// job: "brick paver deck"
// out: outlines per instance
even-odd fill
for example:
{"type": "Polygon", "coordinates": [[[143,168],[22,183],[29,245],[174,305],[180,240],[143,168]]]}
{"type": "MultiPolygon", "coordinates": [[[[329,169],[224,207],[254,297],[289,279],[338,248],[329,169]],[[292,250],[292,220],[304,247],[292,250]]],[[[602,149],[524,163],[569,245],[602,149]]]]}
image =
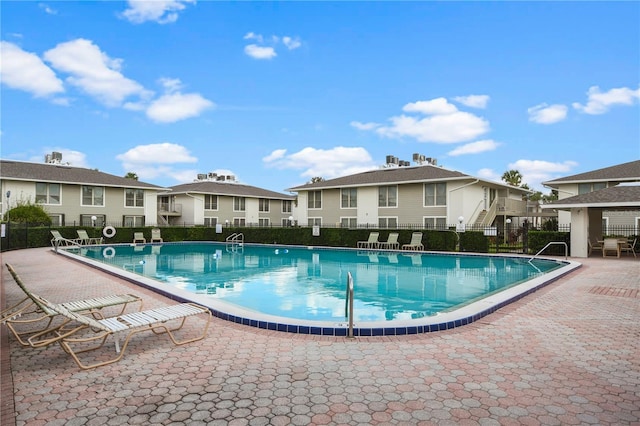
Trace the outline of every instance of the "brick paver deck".
{"type": "MultiPolygon", "coordinates": [[[[640,258],[578,259],[584,267],[475,323],[449,331],[410,336],[349,339],[303,336],[241,326],[214,318],[206,339],[177,348],[166,337],[145,333],[137,334],[120,363],[83,372],[57,344],[44,350],[20,347],[2,326],[2,412],[1,425],[41,425],[206,424],[217,425],[547,425],[640,425],[640,258]]],[[[1,261],[11,263],[33,291],[55,302],[118,293],[136,293],[144,297],[146,308],[174,303],[168,299],[55,254],[44,248],[3,253],[1,261]]],[[[3,264],[1,306],[19,300],[20,294],[3,264]]]]}

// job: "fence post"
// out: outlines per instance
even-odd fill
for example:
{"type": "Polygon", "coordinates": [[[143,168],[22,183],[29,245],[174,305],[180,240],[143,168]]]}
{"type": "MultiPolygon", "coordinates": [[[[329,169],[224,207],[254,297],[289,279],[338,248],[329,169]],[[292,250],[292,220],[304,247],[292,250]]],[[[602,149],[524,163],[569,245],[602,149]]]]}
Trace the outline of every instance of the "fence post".
{"type": "Polygon", "coordinates": [[[523,222],[523,254],[528,254],[528,236],[529,224],[527,219],[525,218],[523,222]]]}

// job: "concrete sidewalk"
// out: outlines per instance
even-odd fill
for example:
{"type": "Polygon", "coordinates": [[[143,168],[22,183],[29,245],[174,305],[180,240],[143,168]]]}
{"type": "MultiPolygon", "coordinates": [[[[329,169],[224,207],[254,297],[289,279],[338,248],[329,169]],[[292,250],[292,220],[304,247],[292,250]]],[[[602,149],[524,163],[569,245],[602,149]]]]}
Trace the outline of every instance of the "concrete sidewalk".
{"type": "MultiPolygon", "coordinates": [[[[408,336],[347,339],[296,335],[241,326],[215,318],[205,340],[176,347],[165,337],[143,332],[134,337],[122,361],[105,367],[82,372],[58,344],[44,350],[21,347],[2,325],[2,425],[122,425],[126,424],[297,425],[524,425],[640,425],[640,259],[626,256],[620,259],[596,257],[576,260],[584,265],[573,273],[475,323],[444,332],[408,336]]],[[[54,302],[119,293],[134,293],[143,296],[147,308],[175,303],[165,298],[41,248],[2,253],[2,308],[22,297],[3,263],[11,263],[29,287],[54,302]]]]}

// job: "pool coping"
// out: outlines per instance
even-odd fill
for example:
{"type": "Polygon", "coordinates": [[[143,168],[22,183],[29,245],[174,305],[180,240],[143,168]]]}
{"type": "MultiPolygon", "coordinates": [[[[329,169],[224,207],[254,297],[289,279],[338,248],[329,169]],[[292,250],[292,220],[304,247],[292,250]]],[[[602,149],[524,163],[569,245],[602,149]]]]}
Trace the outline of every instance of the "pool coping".
{"type": "MultiPolygon", "coordinates": [[[[564,266],[476,301],[467,304],[457,309],[422,318],[387,321],[354,322],[352,332],[354,337],[393,336],[420,334],[447,330],[473,323],[503,307],[520,299],[542,288],[581,267],[581,263],[570,260],[562,260],[546,257],[535,258],[563,263],[564,266]]],[[[212,300],[201,295],[167,285],[161,282],[100,262],[77,255],[62,248],[58,248],[57,253],[155,292],[180,303],[189,302],[198,303],[210,309],[213,315],[221,319],[235,323],[267,330],[310,335],[344,337],[351,336],[348,321],[339,322],[301,320],[264,314],[246,309],[217,300],[212,300]]],[[[503,258],[530,259],[534,257],[514,254],[497,254],[421,251],[412,251],[408,254],[432,254],[458,256],[475,256],[503,258]]],[[[315,246],[275,245],[244,243],[248,246],[291,247],[301,248],[381,252],[381,250],[315,246]]],[[[220,242],[187,241],[174,243],[157,243],[135,244],[139,246],[157,246],[173,244],[207,244],[220,242]]],[[[128,246],[133,244],[108,244],[99,247],[128,246]]],[[[408,253],[400,250],[386,250],[383,252],[408,253]]]]}

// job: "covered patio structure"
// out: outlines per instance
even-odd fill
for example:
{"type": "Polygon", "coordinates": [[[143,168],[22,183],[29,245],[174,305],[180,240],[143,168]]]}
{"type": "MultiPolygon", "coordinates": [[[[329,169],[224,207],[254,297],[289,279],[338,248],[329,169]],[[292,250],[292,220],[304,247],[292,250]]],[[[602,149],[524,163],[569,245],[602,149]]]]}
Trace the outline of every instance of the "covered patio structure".
{"type": "MultiPolygon", "coordinates": [[[[603,234],[602,220],[604,211],[632,211],[640,209],[640,183],[626,183],[612,187],[570,197],[543,205],[543,209],[569,210],[571,214],[571,256],[585,258],[589,255],[588,243],[590,238],[600,238],[603,234]]],[[[638,234],[638,222],[640,218],[635,218],[635,233],[638,234]]]]}

